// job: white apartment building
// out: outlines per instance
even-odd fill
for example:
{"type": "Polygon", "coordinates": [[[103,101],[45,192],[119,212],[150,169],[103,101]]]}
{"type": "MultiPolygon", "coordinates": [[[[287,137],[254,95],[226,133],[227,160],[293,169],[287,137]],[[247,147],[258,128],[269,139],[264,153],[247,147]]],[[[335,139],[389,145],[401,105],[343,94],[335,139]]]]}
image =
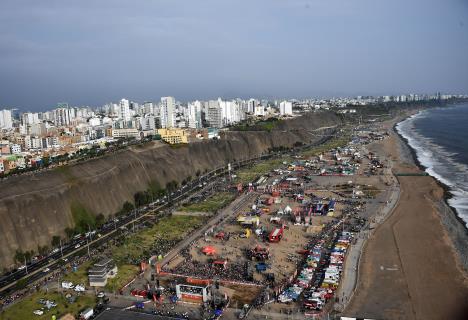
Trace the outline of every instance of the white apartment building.
{"type": "Polygon", "coordinates": [[[189,128],[200,128],[202,127],[202,123],[201,114],[202,106],[200,101],[195,101],[193,102],[188,104],[187,109],[187,123],[189,128]]]}
{"type": "Polygon", "coordinates": [[[140,126],[141,130],[146,131],[151,130],[155,130],[156,128],[156,120],[154,116],[150,115],[145,115],[145,117],[142,117],[138,120],[140,120],[140,126]]]}
{"type": "Polygon", "coordinates": [[[128,121],[130,120],[131,116],[130,109],[130,105],[129,100],[125,99],[121,99],[119,104],[118,113],[118,117],[123,120],[128,121]]]}
{"type": "Polygon", "coordinates": [[[56,126],[66,126],[70,125],[71,119],[70,113],[70,109],[68,108],[58,108],[54,110],[54,122],[56,126]]]}
{"type": "Polygon", "coordinates": [[[31,136],[27,135],[29,136],[25,136],[24,141],[24,146],[26,150],[37,149],[42,149],[42,139],[36,136],[31,136]]]}
{"type": "Polygon", "coordinates": [[[151,102],[145,102],[143,105],[143,112],[144,114],[148,114],[155,115],[155,111],[154,104],[151,102]]]}
{"type": "Polygon", "coordinates": [[[292,109],[292,102],[288,101],[282,101],[280,104],[280,115],[291,115],[293,114],[292,109]]]}
{"type": "Polygon", "coordinates": [[[257,116],[263,116],[261,117],[265,116],[265,110],[263,106],[261,105],[256,105],[254,111],[254,115],[257,116]]]}
{"type": "Polygon", "coordinates": [[[258,100],[254,99],[249,99],[247,103],[247,112],[252,113],[254,113],[257,106],[258,106],[259,102],[258,100]]]}
{"type": "Polygon", "coordinates": [[[173,97],[162,97],[161,100],[160,110],[161,126],[163,128],[174,128],[175,126],[175,98],[173,97]]]}
{"type": "Polygon", "coordinates": [[[92,127],[101,125],[101,119],[97,117],[93,117],[88,120],[89,125],[92,126],[92,127]]]}
{"type": "Polygon", "coordinates": [[[0,110],[0,129],[9,129],[13,128],[13,123],[12,114],[11,110],[6,110],[6,109],[4,110],[0,110]]]}
{"type": "Polygon", "coordinates": [[[38,113],[26,112],[21,115],[22,124],[26,126],[28,125],[37,124],[41,122],[40,118],[38,113]]]}

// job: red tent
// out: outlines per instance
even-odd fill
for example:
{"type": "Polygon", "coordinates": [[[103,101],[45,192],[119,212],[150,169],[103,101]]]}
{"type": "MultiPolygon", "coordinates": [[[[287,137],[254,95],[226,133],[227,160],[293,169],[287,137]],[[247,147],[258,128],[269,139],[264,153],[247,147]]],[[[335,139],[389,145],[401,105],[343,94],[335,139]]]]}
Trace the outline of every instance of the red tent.
{"type": "Polygon", "coordinates": [[[216,253],[216,249],[214,247],[210,246],[205,246],[204,248],[203,246],[202,252],[207,255],[214,255],[216,253]]]}

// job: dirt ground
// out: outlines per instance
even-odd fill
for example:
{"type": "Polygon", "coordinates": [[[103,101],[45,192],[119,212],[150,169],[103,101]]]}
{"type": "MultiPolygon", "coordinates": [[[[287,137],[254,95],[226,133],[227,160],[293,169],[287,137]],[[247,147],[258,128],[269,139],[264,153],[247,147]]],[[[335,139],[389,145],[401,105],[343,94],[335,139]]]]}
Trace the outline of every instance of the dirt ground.
{"type": "MultiPolygon", "coordinates": [[[[276,277],[276,281],[279,282],[291,275],[296,267],[296,261],[300,261],[301,255],[296,252],[301,250],[307,241],[309,235],[306,231],[307,227],[300,225],[293,225],[288,214],[283,216],[289,227],[285,230],[283,239],[277,243],[272,243],[264,242],[252,233],[251,238],[242,238],[235,235],[242,233],[244,229],[236,222],[228,223],[218,226],[218,229],[233,235],[228,241],[219,240],[212,237],[202,238],[197,241],[190,249],[190,253],[193,258],[198,261],[207,262],[211,257],[204,255],[200,250],[207,245],[214,247],[217,253],[216,256],[228,259],[228,261],[247,261],[245,251],[258,245],[270,248],[271,259],[267,262],[271,267],[267,272],[273,272],[276,277]]],[[[292,209],[300,204],[283,196],[281,204],[274,204],[269,207],[271,210],[270,214],[263,214],[260,218],[260,225],[266,227],[269,231],[276,226],[269,220],[279,208],[285,208],[288,204],[292,209]]],[[[329,221],[334,218],[323,216],[318,217],[312,217],[313,225],[318,226],[329,221]]],[[[254,272],[254,279],[260,281],[264,280],[263,274],[254,272]]],[[[342,206],[340,203],[336,208],[336,216],[338,216],[342,206]]],[[[252,203],[250,203],[244,207],[244,211],[247,212],[252,203]]],[[[265,195],[261,198],[267,198],[265,195]]]]}
{"type": "MultiPolygon", "coordinates": [[[[468,289],[466,276],[459,267],[455,252],[437,213],[434,203],[443,199],[443,191],[432,177],[426,176],[399,177],[401,188],[400,199],[392,215],[381,226],[377,228],[364,249],[360,266],[359,278],[356,293],[345,311],[345,315],[380,319],[461,319],[468,314],[468,289]]],[[[390,138],[372,147],[378,152],[383,152],[387,158],[396,161],[394,171],[404,172],[419,171],[411,162],[399,137],[393,134],[390,138]]]]}

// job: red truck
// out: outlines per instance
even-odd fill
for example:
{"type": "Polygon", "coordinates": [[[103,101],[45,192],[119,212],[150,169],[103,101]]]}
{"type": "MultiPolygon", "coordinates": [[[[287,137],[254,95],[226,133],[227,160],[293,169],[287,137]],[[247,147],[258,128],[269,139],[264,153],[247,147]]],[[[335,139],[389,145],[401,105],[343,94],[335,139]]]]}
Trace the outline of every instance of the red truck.
{"type": "Polygon", "coordinates": [[[282,228],[275,228],[269,235],[269,241],[272,242],[278,242],[282,239],[284,230],[284,227],[280,227],[282,228]]]}

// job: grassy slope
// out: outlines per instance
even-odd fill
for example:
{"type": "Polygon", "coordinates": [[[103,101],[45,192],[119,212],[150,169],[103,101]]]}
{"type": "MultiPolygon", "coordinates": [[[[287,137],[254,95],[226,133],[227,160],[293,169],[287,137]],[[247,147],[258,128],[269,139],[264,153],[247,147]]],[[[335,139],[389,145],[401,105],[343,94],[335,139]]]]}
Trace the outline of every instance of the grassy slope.
{"type": "Polygon", "coordinates": [[[94,307],[96,303],[96,297],[85,295],[79,296],[75,303],[69,303],[61,293],[50,293],[38,292],[20,301],[4,311],[0,315],[0,320],[36,319],[40,320],[51,319],[52,315],[57,315],[57,319],[61,316],[69,313],[76,315],[81,311],[89,307],[94,307]],[[37,302],[41,298],[55,301],[57,303],[57,307],[53,308],[49,311],[44,310],[44,314],[41,316],[33,315],[33,310],[41,309],[42,305],[37,302]]]}
{"type": "Polygon", "coordinates": [[[235,198],[234,194],[226,192],[222,192],[214,195],[210,197],[204,201],[197,203],[188,204],[187,206],[183,206],[179,208],[180,211],[191,212],[214,212],[219,209],[225,206],[229,203],[235,198]]]}

